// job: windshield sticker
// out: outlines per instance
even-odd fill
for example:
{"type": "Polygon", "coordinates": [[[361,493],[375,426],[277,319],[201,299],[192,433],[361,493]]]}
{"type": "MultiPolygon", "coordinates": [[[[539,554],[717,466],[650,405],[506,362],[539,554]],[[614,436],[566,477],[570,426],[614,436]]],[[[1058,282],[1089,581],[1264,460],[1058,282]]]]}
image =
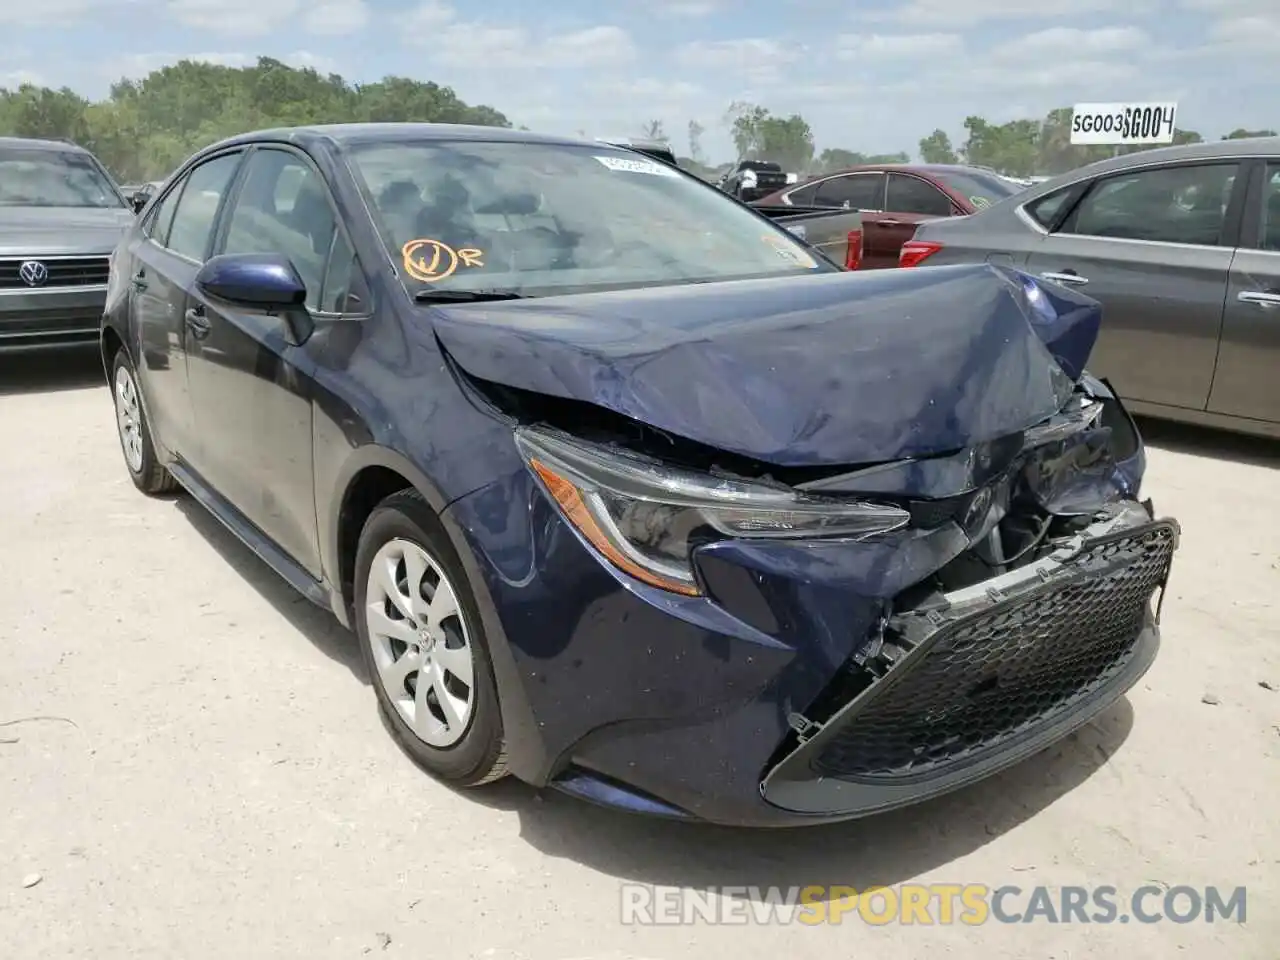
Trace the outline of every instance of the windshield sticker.
{"type": "Polygon", "coordinates": [[[977,209],[981,209],[991,206],[990,202],[987,198],[980,196],[971,196],[969,198],[972,205],[977,209]]]}
{"type": "Polygon", "coordinates": [[[789,243],[783,238],[770,234],[764,234],[761,239],[766,243],[771,246],[780,257],[798,266],[802,266],[809,269],[814,269],[818,268],[818,262],[811,256],[789,243]]]}
{"type": "Polygon", "coordinates": [[[470,247],[456,249],[438,240],[430,238],[422,238],[409,241],[402,248],[404,270],[414,279],[427,283],[438,282],[452,276],[459,266],[474,267],[484,267],[484,251],[470,247]]]}
{"type": "Polygon", "coordinates": [[[594,158],[607,168],[613,171],[645,174],[669,177],[676,177],[679,175],[667,165],[648,160],[634,159],[614,156],[598,155],[594,158]]]}

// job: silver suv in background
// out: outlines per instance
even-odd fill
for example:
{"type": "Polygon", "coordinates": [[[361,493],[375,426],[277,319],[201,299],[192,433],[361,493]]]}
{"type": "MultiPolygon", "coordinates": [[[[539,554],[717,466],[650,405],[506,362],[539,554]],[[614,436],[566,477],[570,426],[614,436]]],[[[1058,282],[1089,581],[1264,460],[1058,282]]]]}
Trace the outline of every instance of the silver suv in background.
{"type": "Polygon", "coordinates": [[[88,150],[67,142],[8,138],[0,138],[0,352],[97,343],[106,296],[110,256],[120,237],[135,215],[105,169],[88,150]]]}
{"type": "Polygon", "coordinates": [[[1032,187],[973,215],[923,223],[901,250],[900,266],[913,267],[984,261],[1009,264],[1088,294],[1103,304],[1102,330],[1089,362],[1091,373],[1109,379],[1133,412],[1261,435],[1280,436],[1280,189],[1280,138],[1257,138],[1156,149],[1098,162],[1032,187]]]}

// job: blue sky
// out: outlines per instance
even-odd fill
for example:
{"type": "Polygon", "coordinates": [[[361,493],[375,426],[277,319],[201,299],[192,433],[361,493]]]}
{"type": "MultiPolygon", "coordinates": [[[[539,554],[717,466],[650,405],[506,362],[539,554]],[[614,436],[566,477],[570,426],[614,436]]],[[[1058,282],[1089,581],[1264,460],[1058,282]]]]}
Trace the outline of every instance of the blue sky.
{"type": "Polygon", "coordinates": [[[939,126],[959,141],[967,114],[1002,121],[1081,101],[1177,99],[1179,125],[1216,137],[1237,126],[1280,128],[1280,0],[802,0],[542,0],[491,0],[469,4],[454,0],[35,0],[6,11],[7,28],[0,38],[0,86],[30,80],[101,97],[119,75],[137,75],[185,56],[238,65],[263,54],[368,82],[393,72],[452,86],[467,101],[488,103],[533,129],[593,136],[637,135],[648,120],[661,119],[678,149],[685,150],[689,120],[705,125],[704,147],[714,160],[728,159],[732,148],[722,118],[732,100],[749,100],[782,114],[801,112],[814,128],[817,145],[874,152],[916,149],[917,139],[939,126]]]}

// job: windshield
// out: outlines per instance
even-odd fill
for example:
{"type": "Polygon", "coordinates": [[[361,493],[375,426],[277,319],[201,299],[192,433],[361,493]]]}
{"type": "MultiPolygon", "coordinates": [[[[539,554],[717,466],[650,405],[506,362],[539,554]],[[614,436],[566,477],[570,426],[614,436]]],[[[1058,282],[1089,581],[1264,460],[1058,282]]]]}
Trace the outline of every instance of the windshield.
{"type": "Polygon", "coordinates": [[[949,188],[958,192],[969,199],[975,208],[981,209],[994,204],[1021,191],[1020,185],[1005,180],[996,175],[977,172],[947,172],[935,172],[935,176],[949,188]]]}
{"type": "Polygon", "coordinates": [[[361,145],[351,148],[352,166],[371,197],[382,236],[410,291],[506,291],[533,296],[627,287],[808,274],[836,269],[794,238],[731,199],[666,164],[607,146],[506,142],[425,141],[361,145]]]}
{"type": "Polygon", "coordinates": [[[15,207],[83,207],[104,208],[124,206],[124,201],[101,167],[87,154],[65,150],[17,149],[0,147],[0,206],[15,207]]]}

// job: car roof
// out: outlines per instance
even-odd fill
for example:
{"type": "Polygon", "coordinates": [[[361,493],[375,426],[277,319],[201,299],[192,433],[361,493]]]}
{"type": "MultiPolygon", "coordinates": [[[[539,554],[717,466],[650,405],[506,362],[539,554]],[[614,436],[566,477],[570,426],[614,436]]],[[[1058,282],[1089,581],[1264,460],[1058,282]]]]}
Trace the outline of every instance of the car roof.
{"type": "Polygon", "coordinates": [[[283,141],[296,143],[302,146],[326,144],[340,148],[355,144],[409,142],[428,140],[453,141],[533,143],[560,145],[603,145],[598,141],[542,134],[508,128],[491,126],[440,123],[389,122],[315,125],[266,129],[245,133],[222,141],[209,149],[267,141],[283,141]]]}
{"type": "Polygon", "coordinates": [[[0,137],[0,148],[19,150],[53,150],[71,153],[88,153],[89,151],[74,142],[63,140],[11,137],[0,137]]]}

